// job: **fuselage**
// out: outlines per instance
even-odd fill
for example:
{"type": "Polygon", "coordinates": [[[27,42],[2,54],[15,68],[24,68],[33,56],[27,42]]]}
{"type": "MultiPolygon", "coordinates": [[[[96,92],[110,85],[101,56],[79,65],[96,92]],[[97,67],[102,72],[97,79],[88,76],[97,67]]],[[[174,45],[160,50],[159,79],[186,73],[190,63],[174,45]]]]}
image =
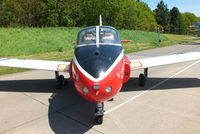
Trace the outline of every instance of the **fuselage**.
{"type": "Polygon", "coordinates": [[[99,26],[94,27],[89,27],[84,29],[79,32],[77,39],[77,43],[74,56],[70,66],[70,76],[73,81],[77,91],[86,99],[93,102],[103,102],[112,98],[119,92],[124,82],[128,80],[130,76],[130,63],[128,59],[124,57],[123,49],[122,48],[117,30],[111,27],[99,26]]]}

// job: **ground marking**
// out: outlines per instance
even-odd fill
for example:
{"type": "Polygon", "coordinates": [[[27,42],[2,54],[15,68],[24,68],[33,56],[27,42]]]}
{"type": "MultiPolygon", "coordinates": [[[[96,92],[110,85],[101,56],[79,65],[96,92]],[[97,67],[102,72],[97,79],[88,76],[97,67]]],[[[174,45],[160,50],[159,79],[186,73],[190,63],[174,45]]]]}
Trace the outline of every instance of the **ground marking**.
{"type": "Polygon", "coordinates": [[[156,84],[150,88],[146,90],[135,96],[133,96],[133,97],[118,105],[103,113],[105,114],[105,115],[117,109],[130,102],[133,100],[134,100],[140,96],[144,94],[157,87],[164,83],[170,79],[176,76],[177,75],[178,75],[183,72],[195,65],[200,62],[200,60],[197,61],[190,65],[178,72],[168,78],[167,78],[160,82],[156,84]]]}

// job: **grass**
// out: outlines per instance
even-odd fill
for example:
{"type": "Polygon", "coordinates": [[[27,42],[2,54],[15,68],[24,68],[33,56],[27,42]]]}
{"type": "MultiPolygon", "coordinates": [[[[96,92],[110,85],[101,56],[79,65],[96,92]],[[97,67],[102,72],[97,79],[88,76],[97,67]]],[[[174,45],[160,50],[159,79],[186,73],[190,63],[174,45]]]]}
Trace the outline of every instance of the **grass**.
{"type": "Polygon", "coordinates": [[[193,36],[180,35],[168,34],[164,34],[164,36],[165,36],[169,39],[161,43],[163,47],[164,46],[167,46],[177,44],[185,43],[193,41],[196,41],[193,39],[187,39],[185,38],[189,38],[193,36]]]}
{"type": "MultiPolygon", "coordinates": [[[[134,41],[132,42],[127,44],[123,44],[123,47],[125,51],[125,53],[135,52],[145,50],[161,47],[164,47],[172,45],[179,44],[183,43],[190,42],[194,41],[194,39],[185,39],[193,36],[180,35],[170,34],[161,34],[160,38],[161,40],[160,47],[158,44],[158,37],[157,33],[148,32],[138,31],[137,33],[132,33],[133,35],[132,37],[137,36],[134,38],[138,38],[139,35],[140,38],[135,41],[132,39],[134,41]],[[136,35],[134,34],[138,34],[136,35]]],[[[130,38],[131,38],[131,37],[127,37],[130,38]]]]}
{"type": "MultiPolygon", "coordinates": [[[[121,40],[132,40],[132,42],[133,44],[138,43],[148,43],[156,45],[158,41],[158,34],[154,32],[147,32],[141,31],[125,30],[119,30],[119,35],[120,33],[121,40]]],[[[169,39],[165,36],[161,35],[161,40],[165,41],[169,39]]]]}
{"type": "Polygon", "coordinates": [[[61,51],[69,49],[73,49],[74,46],[70,44],[76,39],[76,38],[78,31],[82,28],[64,28],[61,27],[57,28],[1,28],[0,31],[0,57],[18,56],[25,55],[37,54],[56,51],[61,51]]]}
{"type": "MultiPolygon", "coordinates": [[[[0,57],[12,57],[17,58],[34,59],[55,60],[66,61],[70,61],[73,56],[74,46],[71,42],[76,41],[77,34],[81,28],[72,28],[58,27],[56,28],[0,28],[0,57]]],[[[127,53],[134,52],[148,49],[157,48],[158,46],[158,36],[156,33],[150,32],[137,31],[129,30],[119,30],[121,40],[132,40],[131,43],[122,44],[126,54],[127,53]]],[[[190,41],[192,40],[184,40],[188,36],[180,35],[176,35],[164,34],[160,36],[162,41],[160,47],[162,47],[181,43],[190,41]]],[[[15,68],[0,67],[0,74],[16,73],[17,72],[25,71],[27,70],[15,68]]]]}

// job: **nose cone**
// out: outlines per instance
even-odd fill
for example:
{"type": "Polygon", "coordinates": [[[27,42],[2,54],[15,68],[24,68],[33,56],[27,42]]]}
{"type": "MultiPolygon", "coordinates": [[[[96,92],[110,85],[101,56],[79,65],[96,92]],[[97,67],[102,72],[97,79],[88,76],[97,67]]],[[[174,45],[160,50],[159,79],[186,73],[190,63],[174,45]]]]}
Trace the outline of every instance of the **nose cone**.
{"type": "Polygon", "coordinates": [[[93,77],[96,79],[99,78],[109,69],[120,54],[122,50],[121,46],[105,45],[100,45],[98,48],[96,45],[93,45],[89,46],[77,47],[75,51],[75,55],[78,62],[81,67],[88,73],[93,77]]]}
{"type": "MultiPolygon", "coordinates": [[[[81,62],[81,64],[82,68],[92,76],[97,79],[98,78],[103,74],[105,73],[107,69],[111,66],[112,63],[111,58],[106,58],[102,56],[98,55],[100,56],[96,56],[96,54],[93,56],[88,57],[90,58],[86,58],[88,59],[83,61],[85,62],[81,62]]],[[[98,51],[97,53],[99,53],[98,51]]]]}

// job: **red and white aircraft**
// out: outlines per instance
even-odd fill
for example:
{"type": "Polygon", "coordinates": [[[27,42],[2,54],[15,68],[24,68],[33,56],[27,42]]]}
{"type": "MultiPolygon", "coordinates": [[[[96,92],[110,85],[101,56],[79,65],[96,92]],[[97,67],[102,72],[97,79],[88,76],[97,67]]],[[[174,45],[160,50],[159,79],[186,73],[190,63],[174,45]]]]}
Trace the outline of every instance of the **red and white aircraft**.
{"type": "Polygon", "coordinates": [[[81,30],[78,35],[73,59],[71,62],[53,61],[23,59],[0,58],[0,66],[16,67],[34,69],[55,71],[58,86],[62,86],[64,83],[64,79],[63,75],[59,75],[59,71],[65,72],[69,72],[71,80],[73,80],[76,89],[81,96],[87,100],[93,102],[97,103],[95,111],[95,120],[97,124],[101,124],[103,120],[104,111],[103,107],[103,103],[108,100],[112,99],[120,90],[123,84],[129,80],[130,76],[131,70],[144,69],[144,74],[139,74],[139,82],[140,86],[144,86],[147,76],[148,72],[148,68],[163,65],[176,63],[200,59],[200,52],[192,52],[183,54],[179,54],[147,58],[142,59],[130,60],[125,56],[120,40],[119,35],[117,30],[112,27],[104,26],[91,26],[93,27],[88,27],[81,30]]]}

